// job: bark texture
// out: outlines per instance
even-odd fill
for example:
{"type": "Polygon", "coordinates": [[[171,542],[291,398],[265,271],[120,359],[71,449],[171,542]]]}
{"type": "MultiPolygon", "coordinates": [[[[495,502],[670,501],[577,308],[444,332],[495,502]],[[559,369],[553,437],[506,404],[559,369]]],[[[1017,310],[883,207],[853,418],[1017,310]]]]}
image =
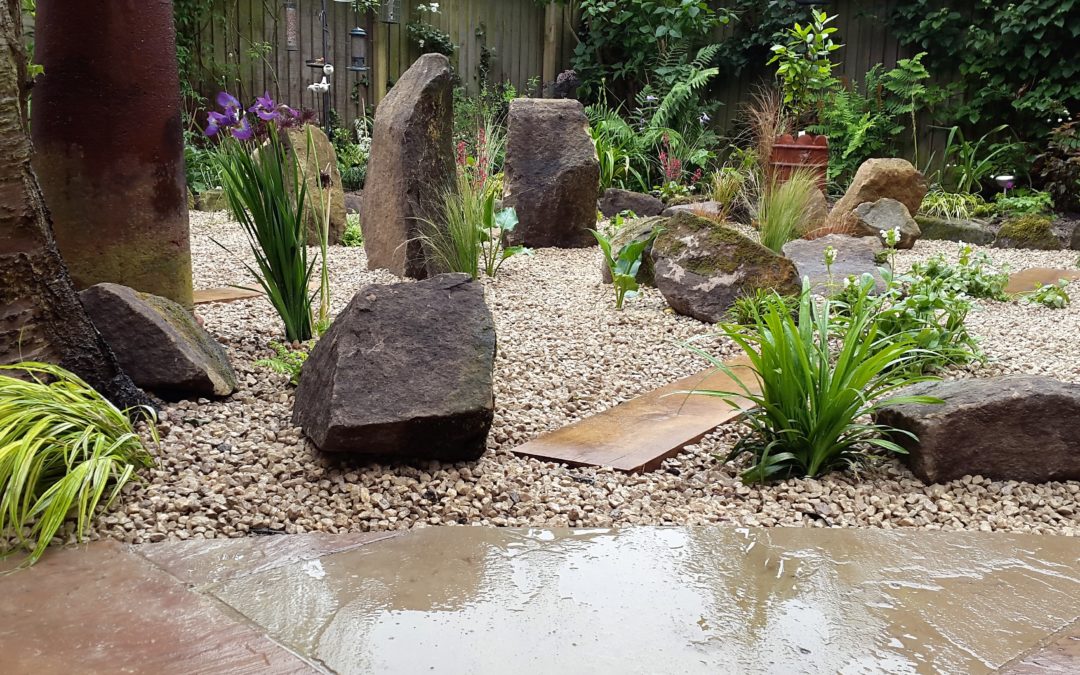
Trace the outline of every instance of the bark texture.
{"type": "Polygon", "coordinates": [[[45,72],[35,82],[33,101],[34,166],[52,218],[55,239],[77,290],[105,281],[167,298],[192,309],[192,279],[180,96],[171,0],[114,0],[110,2],[67,2],[63,0],[37,0],[35,53],[45,72]]]}
{"type": "Polygon", "coordinates": [[[7,364],[28,360],[54,363],[74,372],[122,408],[148,403],[148,399],[121,370],[113,354],[88,318],[76,295],[66,268],[57,250],[41,191],[31,166],[32,150],[25,117],[26,57],[21,43],[20,0],[0,0],[0,157],[5,158],[0,164],[0,363],[7,364]]]}

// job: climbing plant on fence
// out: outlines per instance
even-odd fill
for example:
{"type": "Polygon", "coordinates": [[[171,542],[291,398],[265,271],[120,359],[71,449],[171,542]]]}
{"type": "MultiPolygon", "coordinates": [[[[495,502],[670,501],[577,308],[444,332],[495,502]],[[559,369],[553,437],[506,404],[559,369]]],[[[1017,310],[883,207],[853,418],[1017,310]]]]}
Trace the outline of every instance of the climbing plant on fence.
{"type": "Polygon", "coordinates": [[[1080,0],[1021,0],[1010,2],[976,0],[971,4],[937,0],[900,0],[889,20],[891,28],[903,43],[928,53],[924,61],[933,73],[957,73],[959,79],[945,86],[949,93],[958,95],[946,112],[954,123],[989,126],[1006,123],[1025,141],[1041,143],[1060,119],[1080,108],[1080,59],[1076,58],[1076,47],[1080,42],[1080,0]]]}

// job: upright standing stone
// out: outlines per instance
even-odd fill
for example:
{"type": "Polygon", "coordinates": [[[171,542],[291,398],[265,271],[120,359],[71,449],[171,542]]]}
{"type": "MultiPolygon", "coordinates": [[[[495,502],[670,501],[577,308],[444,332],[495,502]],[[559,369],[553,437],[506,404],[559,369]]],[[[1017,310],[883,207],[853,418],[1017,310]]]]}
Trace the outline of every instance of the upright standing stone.
{"type": "Polygon", "coordinates": [[[326,199],[329,194],[329,221],[328,244],[339,244],[346,227],[346,210],[344,190],[334,147],[324,131],[315,125],[304,125],[303,127],[287,129],[285,136],[289,150],[299,161],[305,176],[306,190],[305,216],[308,245],[315,246],[320,245],[320,232],[322,224],[320,209],[326,207],[326,199]],[[309,153],[308,134],[310,130],[312,143],[309,153]]]}
{"type": "Polygon", "coordinates": [[[504,206],[516,208],[519,224],[510,234],[510,243],[538,247],[580,248],[595,245],[595,240],[588,229],[595,227],[599,184],[599,164],[594,146],[588,132],[588,122],[581,104],[575,100],[517,99],[511,102],[508,117],[508,138],[504,171],[505,193],[504,206]]]}
{"type": "Polygon", "coordinates": [[[36,60],[45,67],[34,88],[32,131],[35,148],[34,166],[51,212],[58,247],[78,289],[102,282],[114,282],[192,306],[192,282],[178,74],[171,2],[160,0],[137,2],[64,2],[60,0],[38,0],[36,23],[36,60]]]}
{"type": "Polygon", "coordinates": [[[426,221],[438,222],[438,206],[444,191],[454,186],[453,116],[452,77],[448,59],[441,54],[426,54],[416,61],[398,80],[376,109],[368,170],[364,193],[362,226],[369,269],[384,268],[400,276],[424,278],[428,275],[422,243],[418,238],[423,233],[426,221]]]}

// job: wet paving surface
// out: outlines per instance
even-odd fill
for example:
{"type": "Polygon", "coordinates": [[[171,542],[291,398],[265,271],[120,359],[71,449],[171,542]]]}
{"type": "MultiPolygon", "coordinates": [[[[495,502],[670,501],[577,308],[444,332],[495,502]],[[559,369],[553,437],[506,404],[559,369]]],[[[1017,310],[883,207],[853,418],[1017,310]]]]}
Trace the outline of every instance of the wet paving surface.
{"type": "Polygon", "coordinates": [[[562,531],[452,527],[420,530],[400,535],[304,535],[150,545],[127,549],[124,555],[143,562],[139,586],[115,586],[120,597],[109,598],[106,580],[116,567],[101,564],[102,548],[56,552],[36,568],[0,579],[0,663],[2,672],[64,672],[57,668],[25,670],[27,645],[44,645],[37,632],[72,636],[85,654],[103,654],[101,663],[83,658],[84,672],[102,672],[153,656],[154,672],[247,672],[258,658],[284,672],[388,673],[880,673],[1080,672],[1080,540],[1062,537],[979,533],[832,529],[645,528],[562,531]],[[70,577],[80,593],[57,584],[20,598],[28,581],[52,565],[58,575],[96,571],[97,633],[76,621],[86,585],[70,577]],[[192,599],[174,598],[163,608],[157,575],[170,579],[192,599]],[[175,640],[169,623],[152,615],[163,610],[184,632],[175,640]],[[129,636],[155,631],[150,644],[129,636]],[[205,670],[198,664],[209,655],[217,657],[205,670]],[[109,609],[123,603],[127,613],[109,609]]]}

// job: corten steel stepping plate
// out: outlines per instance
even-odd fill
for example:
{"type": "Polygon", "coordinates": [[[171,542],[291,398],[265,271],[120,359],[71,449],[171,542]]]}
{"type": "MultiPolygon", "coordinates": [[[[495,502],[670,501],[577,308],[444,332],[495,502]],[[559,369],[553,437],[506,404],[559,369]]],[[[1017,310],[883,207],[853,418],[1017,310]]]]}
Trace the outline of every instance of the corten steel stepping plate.
{"type": "Polygon", "coordinates": [[[213,288],[193,291],[194,304],[225,303],[240,300],[260,297],[264,295],[261,291],[255,290],[249,290],[231,287],[225,287],[221,288],[213,288]]]}
{"type": "Polygon", "coordinates": [[[1046,285],[1054,285],[1061,279],[1072,281],[1080,278],[1080,270],[1070,270],[1047,268],[1030,268],[1014,274],[1010,275],[1008,283],[1005,289],[1006,293],[1011,295],[1033,291],[1041,284],[1046,285]]]}
{"type": "MultiPolygon", "coordinates": [[[[225,303],[254,298],[262,297],[266,294],[262,290],[254,288],[242,288],[229,286],[198,290],[193,291],[194,304],[225,303]]],[[[320,286],[319,281],[308,283],[309,290],[318,290],[320,286]]]]}
{"type": "MultiPolygon", "coordinates": [[[[684,447],[697,441],[718,426],[734,419],[751,406],[746,399],[736,399],[744,408],[735,410],[723,399],[717,397],[679,393],[694,390],[741,391],[738,383],[718,369],[709,369],[652,391],[600,413],[539,437],[512,450],[515,454],[576,466],[604,466],[627,472],[642,472],[658,469],[663,460],[676,454],[684,447]]],[[[749,361],[744,357],[726,362],[756,393],[757,383],[748,367],[749,361]]]]}

